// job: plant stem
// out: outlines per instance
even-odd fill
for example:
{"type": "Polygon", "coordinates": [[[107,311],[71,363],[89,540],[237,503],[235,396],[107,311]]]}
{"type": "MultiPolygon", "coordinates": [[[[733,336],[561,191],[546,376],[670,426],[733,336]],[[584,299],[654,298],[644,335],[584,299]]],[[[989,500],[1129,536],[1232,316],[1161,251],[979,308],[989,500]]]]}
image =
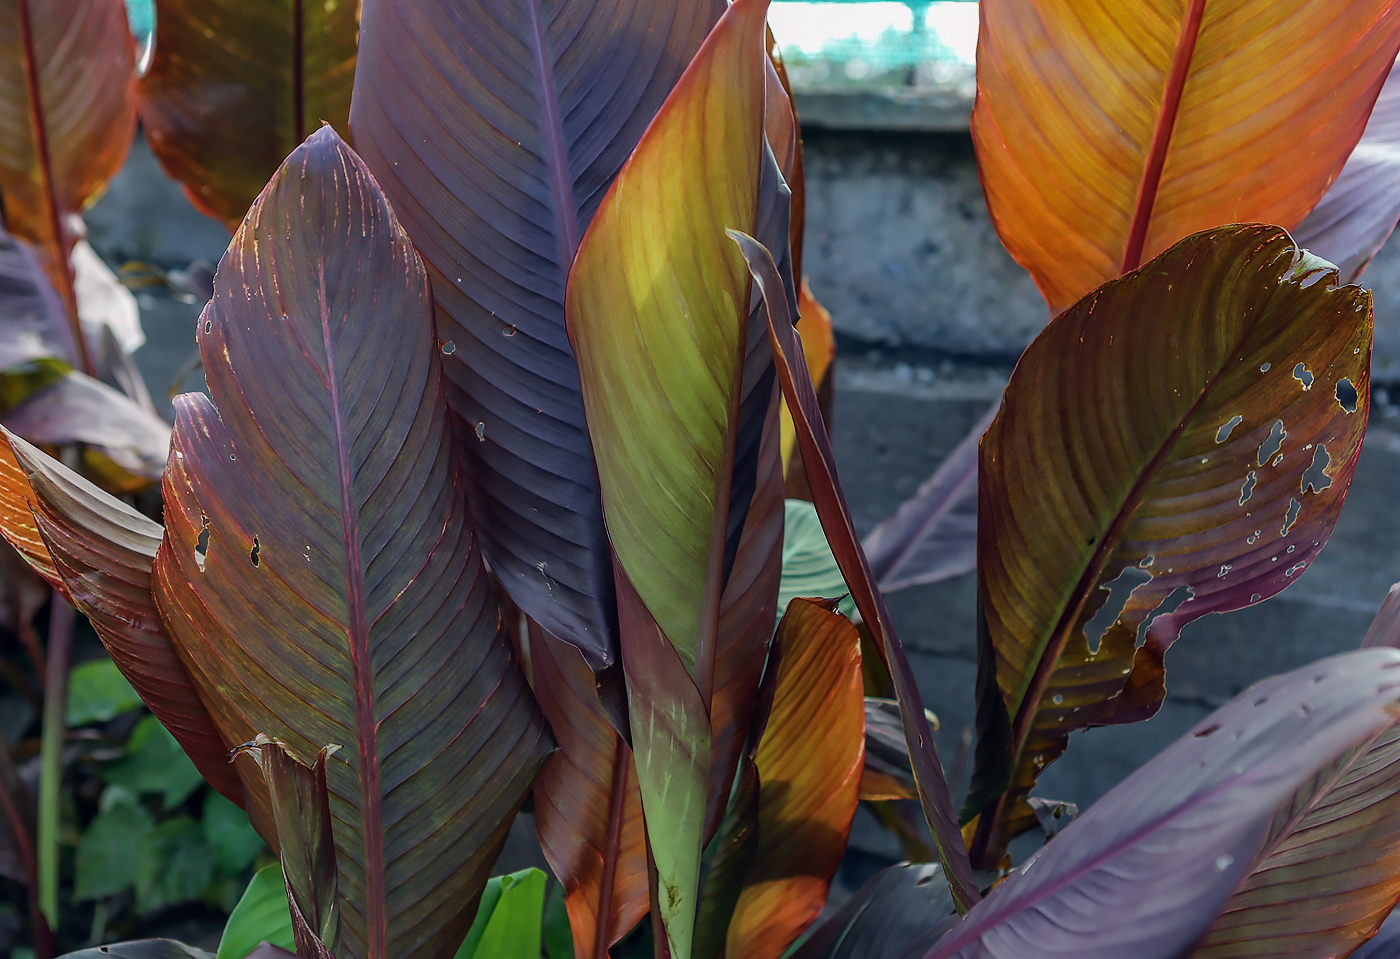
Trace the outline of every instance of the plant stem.
{"type": "Polygon", "coordinates": [[[51,602],[41,748],[41,757],[37,820],[37,854],[40,906],[51,928],[58,927],[58,843],[62,752],[66,737],[67,674],[71,655],[76,614],[72,606],[56,591],[51,602]]]}

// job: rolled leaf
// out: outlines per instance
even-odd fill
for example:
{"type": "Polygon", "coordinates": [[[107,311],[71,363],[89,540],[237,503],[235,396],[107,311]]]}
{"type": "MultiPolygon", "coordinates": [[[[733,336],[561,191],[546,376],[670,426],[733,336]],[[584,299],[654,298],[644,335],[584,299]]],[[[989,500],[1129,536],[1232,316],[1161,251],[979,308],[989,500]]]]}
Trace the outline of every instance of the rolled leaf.
{"type": "Polygon", "coordinates": [[[646,845],[640,796],[630,748],[617,732],[601,704],[592,671],[578,649],[535,626],[529,639],[534,694],[560,745],[533,783],[536,829],[544,856],[563,885],[576,958],[585,959],[602,955],[644,917],[649,907],[646,877],[646,845]]]}
{"type": "Polygon", "coordinates": [[[442,394],[425,270],[368,170],[331,128],[324,127],[293,153],[252,209],[221,264],[197,333],[210,393],[176,398],[176,424],[164,487],[167,529],[155,562],[155,594],[163,618],[226,739],[243,743],[262,731],[306,757],[328,742],[344,746],[326,766],[339,874],[341,921],[339,956],[448,957],[461,942],[512,817],[548,749],[547,737],[499,621],[465,507],[442,394]],[[426,848],[453,850],[450,856],[423,857],[426,848]]]}
{"type": "Polygon", "coordinates": [[[1257,684],[1207,718],[1116,787],[1016,870],[923,957],[927,959],[1007,959],[1073,957],[1077,959],[1170,959],[1184,955],[1209,927],[1244,878],[1278,818],[1287,816],[1294,794],[1348,752],[1393,726],[1400,673],[1400,651],[1376,648],[1336,656],[1257,684]]]}
{"type": "Polygon", "coordinates": [[[852,518],[836,471],[833,453],[805,362],[798,362],[802,347],[793,329],[785,287],[771,252],[751,237],[731,230],[729,235],[739,247],[764,297],[773,356],[784,398],[794,414],[798,444],[811,485],[814,504],[841,571],[852,592],[852,598],[886,660],[895,687],[924,815],[934,836],[959,910],[965,910],[980,899],[961,835],[958,830],[950,794],[937,755],[913,673],[854,530],[852,518]]]}
{"type": "Polygon", "coordinates": [[[917,955],[944,935],[958,921],[939,864],[900,863],[881,870],[864,885],[844,905],[821,924],[806,941],[793,952],[791,959],[902,959],[911,954],[917,955]]]}
{"type": "Polygon", "coordinates": [[[1400,72],[1393,63],[1365,126],[1365,131],[1335,180],[1319,202],[1293,233],[1299,245],[1336,264],[1344,282],[1355,282],[1390,235],[1400,217],[1400,72]]]}
{"type": "Polygon", "coordinates": [[[582,649],[595,669],[617,658],[614,586],[577,369],[565,330],[565,284],[579,245],[605,193],[724,8],[722,0],[683,3],[678,0],[571,0],[552,6],[495,0],[367,0],[351,124],[359,147],[430,267],[450,400],[468,453],[468,494],[489,563],[515,602],[545,629],[582,649]]]}
{"type": "Polygon", "coordinates": [[[863,765],[865,712],[860,665],[860,636],[851,621],[819,603],[798,598],[787,608],[775,641],[781,648],[772,706],[755,759],[759,776],[757,846],[728,930],[726,955],[751,959],[779,959],[820,912],[845,849],[857,803],[863,765]]]}
{"type": "Polygon", "coordinates": [[[710,705],[712,737],[711,767],[705,837],[712,835],[725,811],[741,753],[754,720],[753,712],[778,616],[778,598],[784,570],[785,520],[783,473],[776,426],[778,395],[770,387],[770,410],[759,454],[755,490],[746,517],[736,556],[722,595],[716,641],[714,693],[710,705]]]}
{"type": "MultiPolygon", "coordinates": [[[[621,641],[636,761],[651,850],[664,893],[660,908],[674,959],[688,959],[710,768],[710,705],[714,694],[718,624],[729,533],[737,517],[730,511],[750,329],[750,286],[742,258],[724,238],[724,229],[758,222],[760,173],[766,154],[763,135],[765,0],[740,0],[726,11],[674,89],[597,211],[570,273],[567,302],[569,336],[578,360],[586,418],[592,436],[607,530],[617,562],[621,641]]],[[[760,394],[765,415],[769,396],[760,394]]]]}
{"type": "Polygon", "coordinates": [[[359,30],[359,3],[286,0],[249,4],[231,0],[156,0],[155,39],[151,62],[141,81],[141,116],[151,149],[166,173],[181,183],[186,195],[196,208],[234,230],[284,158],[324,121],[346,136],[359,30]]]}
{"type": "MultiPolygon", "coordinates": [[[[77,237],[69,223],[122,166],[134,134],[136,113],[135,49],[121,0],[13,0],[0,13],[0,124],[7,132],[0,147],[0,192],[4,197],[5,228],[34,245],[63,302],[77,350],[83,350],[69,256],[77,237]]],[[[77,364],[91,373],[88,361],[77,364]]]]}
{"type": "Polygon", "coordinates": [[[1385,599],[1373,620],[1361,645],[1365,648],[1380,646],[1400,647],[1400,582],[1390,588],[1385,599]]]}
{"type": "Polygon", "coordinates": [[[151,568],[163,531],[160,526],[19,438],[6,433],[0,445],[0,532],[41,575],[88,618],[118,668],[189,756],[197,769],[220,793],[242,807],[245,803],[244,789],[228,760],[229,743],[220,735],[206,706],[200,699],[187,666],[178,657],[158,613],[151,588],[151,568]]]}
{"type": "Polygon", "coordinates": [[[340,925],[337,904],[337,870],[326,778],[326,760],[339,746],[323,746],[309,765],[289,752],[284,744],[261,734],[236,749],[253,755],[267,784],[278,838],[279,854],[298,955],[319,959],[334,959],[326,943],[335,946],[340,925]]]}
{"type": "MultiPolygon", "coordinates": [[[[829,375],[836,355],[834,332],[830,314],[813,296],[806,278],[800,284],[797,329],[800,336],[805,360],[812,380],[821,398],[829,375]]],[[[782,409],[782,454],[785,471],[792,467],[796,438],[792,415],[784,402],[782,409]]],[[[795,193],[793,203],[795,210],[797,201],[795,193]]]]}
{"type": "Polygon", "coordinates": [[[980,7],[977,100],[971,120],[979,170],[997,232],[1013,257],[1030,271],[1055,315],[1112,277],[1135,268],[1190,234],[1231,222],[1260,220],[1292,229],[1314,208],[1353,150],[1400,45],[1400,6],[1393,0],[1366,0],[1339,8],[1303,0],[1089,0],[991,0],[980,7]]]}
{"type": "Polygon", "coordinates": [[[909,500],[900,505],[894,514],[880,523],[862,542],[881,588],[887,592],[912,586],[933,583],[973,571],[976,566],[976,540],[977,458],[979,441],[1001,406],[1000,398],[987,411],[909,500]]]}
{"type": "Polygon", "coordinates": [[[1333,266],[1299,250],[1279,227],[1239,224],[1190,237],[1141,269],[1100,289],[1051,323],[1026,352],[1006,389],[1000,413],[981,442],[978,515],[979,587],[985,622],[982,656],[995,667],[979,696],[977,766],[967,814],[983,813],[973,848],[974,863],[994,864],[1009,837],[1034,822],[1021,803],[1041,770],[1063,752],[1071,730],[1153,716],[1165,697],[1164,655],[1184,625],[1208,613],[1235,610],[1269,598],[1297,579],[1322,548],[1335,524],[1355,467],[1367,413],[1371,327],[1370,293],[1354,287],[1337,288],[1333,266]],[[1087,630],[1120,577],[1134,588],[1111,626],[1087,630]]]}

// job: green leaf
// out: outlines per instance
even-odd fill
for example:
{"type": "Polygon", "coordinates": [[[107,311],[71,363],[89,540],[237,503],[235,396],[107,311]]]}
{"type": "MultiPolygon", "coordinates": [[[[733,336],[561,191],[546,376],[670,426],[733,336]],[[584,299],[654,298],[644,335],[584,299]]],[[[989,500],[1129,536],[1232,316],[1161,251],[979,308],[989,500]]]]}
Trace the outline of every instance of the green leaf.
{"type": "Polygon", "coordinates": [[[280,864],[273,863],[257,871],[230,915],[219,944],[216,959],[242,959],[262,942],[266,941],[290,950],[294,948],[293,929],[284,880],[280,864]]]}
{"type": "Polygon", "coordinates": [[[785,503],[785,520],[782,553],[782,575],[777,608],[785,611],[793,598],[841,598],[837,611],[850,618],[855,610],[854,603],[827,540],[813,503],[798,499],[788,499],[785,503]]]}
{"type": "Polygon", "coordinates": [[[97,722],[105,722],[120,714],[141,706],[143,701],[110,659],[104,657],[78,665],[70,671],[66,722],[70,728],[97,722]]]}
{"type": "Polygon", "coordinates": [[[202,818],[205,838],[214,860],[224,872],[236,876],[244,872],[266,846],[253,828],[243,810],[219,794],[212,793],[205,799],[202,818]]]}
{"type": "Polygon", "coordinates": [[[138,912],[145,913],[170,905],[200,899],[213,876],[213,862],[199,823],[189,816],[181,816],[159,824],[142,842],[135,860],[134,878],[138,912]]]}
{"type": "Polygon", "coordinates": [[[127,757],[106,770],[104,776],[106,782],[123,786],[138,794],[162,793],[164,797],[164,809],[173,809],[189,797],[204,780],[175,740],[155,716],[147,716],[138,722],[128,741],[127,757]]]}
{"type": "Polygon", "coordinates": [[[155,826],[154,820],[136,801],[134,796],[124,788],[108,786],[103,795],[101,811],[92,821],[80,839],[76,855],[74,901],[81,901],[101,898],[118,893],[128,888],[133,882],[138,855],[155,826]]]}
{"type": "Polygon", "coordinates": [[[463,943],[456,952],[455,959],[537,959],[540,955],[546,876],[540,869],[531,868],[507,875],[490,878],[483,893],[476,919],[463,943]]]}

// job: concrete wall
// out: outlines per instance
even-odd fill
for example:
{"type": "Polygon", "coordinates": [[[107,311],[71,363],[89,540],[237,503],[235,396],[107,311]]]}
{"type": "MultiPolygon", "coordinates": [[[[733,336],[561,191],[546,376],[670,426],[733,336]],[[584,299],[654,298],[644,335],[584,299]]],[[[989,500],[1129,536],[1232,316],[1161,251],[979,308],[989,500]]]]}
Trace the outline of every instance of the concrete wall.
{"type": "MultiPolygon", "coordinates": [[[[808,199],[807,266],[813,290],[830,312],[840,333],[895,349],[913,347],[953,356],[1005,359],[1017,355],[1049,318],[1045,305],[1029,276],[1007,254],[996,237],[979,183],[970,134],[963,132],[865,132],[858,130],[811,129],[804,131],[808,199]]],[[[1400,380],[1400,242],[1384,247],[1360,281],[1374,291],[1376,314],[1376,377],[1400,380]]]]}

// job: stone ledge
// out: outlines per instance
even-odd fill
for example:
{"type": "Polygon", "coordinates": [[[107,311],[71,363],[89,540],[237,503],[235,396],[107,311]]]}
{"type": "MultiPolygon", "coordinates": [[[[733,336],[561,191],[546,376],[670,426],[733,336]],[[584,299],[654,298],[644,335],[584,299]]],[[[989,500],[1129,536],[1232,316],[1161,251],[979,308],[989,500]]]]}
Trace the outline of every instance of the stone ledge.
{"type": "Polygon", "coordinates": [[[803,128],[840,130],[931,132],[968,132],[974,97],[965,92],[945,89],[925,89],[851,90],[808,88],[794,91],[797,110],[803,128]]]}

